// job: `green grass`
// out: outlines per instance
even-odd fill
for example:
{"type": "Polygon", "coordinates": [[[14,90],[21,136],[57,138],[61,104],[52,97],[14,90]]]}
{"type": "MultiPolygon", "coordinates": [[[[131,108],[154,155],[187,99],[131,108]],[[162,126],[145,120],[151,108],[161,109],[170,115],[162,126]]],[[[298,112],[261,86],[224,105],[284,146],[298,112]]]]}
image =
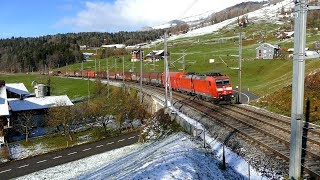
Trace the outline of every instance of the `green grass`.
{"type": "MultiPolygon", "coordinates": [[[[51,83],[51,91],[52,91],[51,95],[68,95],[70,99],[76,99],[82,97],[86,97],[88,94],[88,82],[84,80],[73,79],[69,78],[53,77],[51,75],[50,79],[51,83]]],[[[8,75],[0,74],[0,79],[5,80],[7,84],[8,83],[23,83],[32,94],[34,92],[33,88],[31,85],[32,81],[36,81],[39,83],[47,83],[49,76],[47,76],[36,74],[12,74],[8,75]]],[[[94,82],[90,82],[90,89],[91,93],[94,92],[95,87],[94,86],[94,82]]]]}
{"type": "Polygon", "coordinates": [[[14,144],[20,144],[24,146],[25,147],[33,147],[37,145],[38,144],[40,144],[47,148],[52,150],[65,148],[68,147],[87,142],[92,142],[100,140],[106,138],[114,137],[120,135],[119,131],[112,130],[108,128],[106,133],[103,127],[96,127],[94,128],[90,128],[84,131],[74,133],[74,141],[70,141],[69,137],[59,134],[49,135],[36,138],[31,138],[27,143],[23,140],[18,142],[14,142],[14,144]],[[82,139],[80,138],[84,136],[88,136],[90,138],[86,139],[82,139]]]}
{"type": "MultiPolygon", "coordinates": [[[[292,59],[260,60],[255,60],[256,52],[256,48],[263,39],[261,34],[266,35],[265,42],[271,43],[280,44],[283,49],[293,48],[293,39],[287,39],[283,41],[277,40],[274,35],[276,30],[282,26],[264,22],[258,23],[250,23],[247,28],[242,28],[230,26],[224,28],[217,32],[200,36],[173,40],[168,42],[168,51],[172,54],[169,59],[170,71],[182,71],[182,57],[181,53],[184,51],[188,54],[185,56],[187,72],[199,72],[201,73],[214,71],[229,75],[234,87],[238,82],[238,71],[230,68],[234,67],[238,67],[238,57],[232,57],[226,55],[237,55],[239,51],[238,36],[238,32],[242,31],[244,36],[242,55],[243,59],[242,66],[242,85],[243,89],[248,90],[261,96],[269,94],[291,83],[292,69],[292,59]],[[210,64],[208,59],[215,59],[215,63],[210,64]]],[[[52,84],[56,83],[56,89],[54,86],[54,94],[67,94],[72,98],[76,98],[87,95],[87,86],[83,81],[62,79],[58,80],[54,79],[52,84]]],[[[107,59],[98,59],[95,66],[95,60],[88,61],[83,63],[84,70],[89,70],[106,71],[107,59]]],[[[143,72],[150,72],[155,71],[162,72],[164,68],[163,60],[155,63],[143,63],[143,72]]],[[[122,71],[122,57],[109,57],[108,62],[110,71],[122,71]]],[[[133,66],[136,72],[140,70],[140,62],[130,63],[131,55],[125,57],[125,71],[132,70],[133,66]]],[[[306,74],[319,68],[320,64],[317,60],[306,60],[306,74]]],[[[77,63],[69,66],[56,69],[64,73],[67,71],[81,71],[81,63],[77,63]]],[[[320,34],[312,36],[308,31],[307,42],[308,47],[312,47],[313,41],[320,38],[320,34]]],[[[158,43],[155,49],[163,49],[163,43],[158,43]]],[[[144,49],[145,55],[155,48],[144,49]]],[[[31,80],[26,80],[28,86],[35,77],[32,77],[31,80]]],[[[24,81],[26,77],[19,77],[23,79],[17,82],[24,81]]],[[[5,80],[13,78],[5,77],[5,80]]]]}
{"type": "MultiPolygon", "coordinates": [[[[285,86],[291,84],[292,72],[292,59],[260,60],[256,60],[256,48],[263,39],[260,34],[266,35],[264,42],[279,44],[284,49],[293,48],[293,39],[287,39],[284,41],[279,41],[274,35],[277,29],[282,26],[265,22],[251,23],[247,28],[242,28],[229,26],[211,34],[187,38],[176,39],[168,42],[168,51],[172,54],[169,59],[170,65],[170,71],[182,71],[182,52],[184,51],[188,54],[185,56],[187,72],[199,72],[201,73],[214,71],[229,75],[234,86],[238,85],[238,74],[237,70],[233,70],[232,67],[238,67],[238,57],[232,57],[229,55],[237,55],[239,51],[238,36],[238,32],[243,32],[243,46],[242,55],[243,59],[242,66],[242,88],[248,90],[261,96],[267,95],[276,91],[285,86]],[[210,64],[208,59],[215,59],[215,63],[210,64]]],[[[143,63],[143,72],[159,71],[163,71],[164,67],[163,60],[155,63],[143,63]]],[[[316,60],[306,60],[306,74],[320,67],[320,63],[316,60]]],[[[81,63],[59,69],[63,72],[67,70],[81,70],[81,63]]],[[[307,41],[307,45],[311,47],[314,40],[320,38],[320,35],[311,36],[308,32],[307,41]]],[[[130,56],[125,56],[125,71],[129,71],[133,64],[130,60],[130,56]]],[[[94,70],[95,65],[94,61],[84,62],[84,69],[89,69],[94,70]]],[[[98,67],[99,61],[101,65],[100,70],[105,72],[106,68],[106,59],[97,60],[97,71],[98,67]]],[[[116,57],[109,58],[109,70],[112,71],[116,70],[114,60],[116,57]]],[[[122,59],[119,57],[116,64],[118,72],[122,67],[122,59]]],[[[135,71],[140,71],[140,63],[134,63],[135,71]]],[[[157,49],[163,49],[163,43],[157,43],[157,49]]],[[[146,55],[148,53],[154,48],[144,49],[146,55]]]]}

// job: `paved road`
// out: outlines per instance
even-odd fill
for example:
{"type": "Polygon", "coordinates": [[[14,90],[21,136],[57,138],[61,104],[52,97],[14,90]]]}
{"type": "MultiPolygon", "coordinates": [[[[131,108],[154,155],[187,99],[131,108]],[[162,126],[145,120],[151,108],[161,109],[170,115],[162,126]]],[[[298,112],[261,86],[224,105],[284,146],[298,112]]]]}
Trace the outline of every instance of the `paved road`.
{"type": "MultiPolygon", "coordinates": [[[[241,103],[247,103],[252,100],[253,100],[260,98],[256,95],[248,91],[246,91],[242,90],[241,93],[241,103]]],[[[236,90],[234,90],[236,96],[238,93],[238,91],[236,90]]]]}
{"type": "Polygon", "coordinates": [[[1,165],[0,170],[0,179],[8,179],[17,177],[32,173],[41,170],[66,163],[84,158],[90,156],[108,151],[129,145],[136,143],[138,140],[138,133],[134,132],[118,137],[107,139],[97,142],[90,143],[77,146],[59,151],[41,155],[21,160],[13,161],[1,165]]]}

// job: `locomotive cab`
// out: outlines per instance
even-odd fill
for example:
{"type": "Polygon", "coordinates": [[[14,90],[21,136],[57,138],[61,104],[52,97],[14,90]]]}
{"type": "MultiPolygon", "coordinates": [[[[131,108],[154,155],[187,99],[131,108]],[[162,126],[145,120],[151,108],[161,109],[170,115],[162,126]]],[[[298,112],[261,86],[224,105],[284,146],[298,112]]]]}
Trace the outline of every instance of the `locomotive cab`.
{"type": "Polygon", "coordinates": [[[230,81],[228,77],[223,77],[221,80],[220,78],[215,80],[215,81],[217,88],[218,98],[223,100],[230,101],[233,96],[234,98],[232,87],[230,81]]]}

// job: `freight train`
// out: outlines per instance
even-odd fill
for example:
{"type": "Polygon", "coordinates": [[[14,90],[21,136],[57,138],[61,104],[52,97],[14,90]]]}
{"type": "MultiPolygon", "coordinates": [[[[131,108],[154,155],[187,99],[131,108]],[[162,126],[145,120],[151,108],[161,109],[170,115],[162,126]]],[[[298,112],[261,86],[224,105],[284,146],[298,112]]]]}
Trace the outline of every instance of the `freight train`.
{"type": "MultiPolygon", "coordinates": [[[[193,73],[175,72],[171,72],[168,74],[170,81],[170,88],[175,91],[177,91],[191,95],[197,96],[201,99],[208,101],[215,102],[213,103],[226,102],[231,103],[231,101],[234,97],[234,93],[230,79],[227,75],[223,75],[219,73],[199,74],[193,73]]],[[[140,73],[136,72],[124,72],[124,74],[121,72],[105,72],[85,71],[81,72],[77,71],[70,71],[65,73],[65,75],[74,77],[97,78],[95,77],[106,79],[108,74],[110,80],[120,80],[140,82],[140,73]]],[[[164,73],[160,72],[143,72],[141,77],[144,84],[149,84],[154,86],[165,87],[165,77],[164,73]]]]}

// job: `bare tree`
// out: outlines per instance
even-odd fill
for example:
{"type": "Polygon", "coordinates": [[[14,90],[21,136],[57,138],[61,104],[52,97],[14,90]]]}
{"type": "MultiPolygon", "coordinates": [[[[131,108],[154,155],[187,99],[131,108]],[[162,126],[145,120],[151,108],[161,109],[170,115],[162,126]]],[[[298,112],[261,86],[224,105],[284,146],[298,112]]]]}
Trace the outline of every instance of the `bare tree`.
{"type": "Polygon", "coordinates": [[[16,119],[16,123],[15,121],[14,125],[21,133],[25,135],[25,141],[28,142],[29,132],[32,128],[36,126],[36,123],[34,119],[34,113],[31,111],[27,111],[20,113],[18,117],[16,119]]]}
{"type": "Polygon", "coordinates": [[[70,141],[73,141],[73,131],[72,127],[77,121],[82,119],[82,109],[78,107],[72,106],[66,106],[66,104],[62,102],[63,103],[58,103],[59,107],[50,108],[48,111],[47,116],[47,124],[50,126],[55,126],[53,127],[61,126],[62,124],[63,127],[64,135],[69,137],[70,141]]]}

